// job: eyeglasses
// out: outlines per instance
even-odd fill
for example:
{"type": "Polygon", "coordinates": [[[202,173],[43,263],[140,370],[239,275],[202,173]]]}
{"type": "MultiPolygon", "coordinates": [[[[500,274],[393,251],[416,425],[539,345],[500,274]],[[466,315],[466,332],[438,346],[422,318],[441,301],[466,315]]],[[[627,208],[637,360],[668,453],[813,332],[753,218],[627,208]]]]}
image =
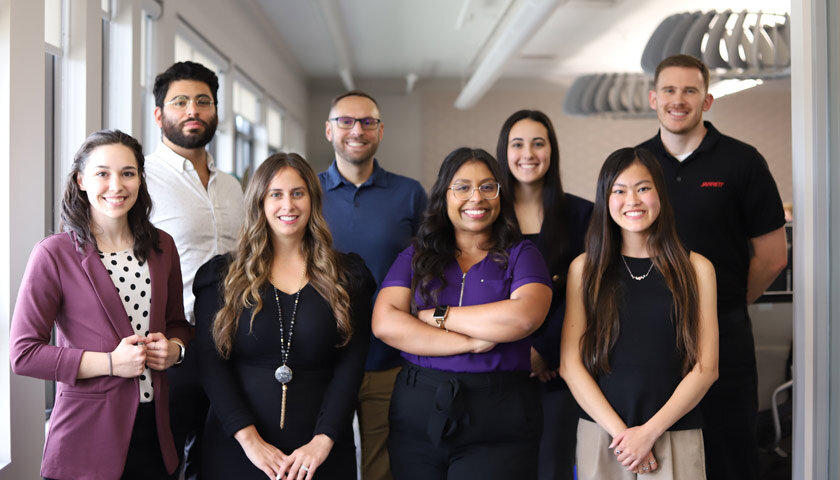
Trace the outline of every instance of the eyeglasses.
{"type": "Polygon", "coordinates": [[[180,94],[169,101],[164,103],[165,106],[169,106],[178,111],[185,111],[190,103],[193,103],[198,110],[207,110],[212,108],[216,105],[212,98],[206,95],[200,95],[194,98],[190,98],[180,94]]]}
{"type": "Polygon", "coordinates": [[[352,129],[357,121],[361,126],[365,130],[374,130],[381,124],[381,119],[371,117],[357,118],[346,116],[341,116],[328,119],[333,122],[335,122],[338,127],[342,129],[352,129]]]}
{"type": "Polygon", "coordinates": [[[449,188],[453,193],[456,199],[461,200],[468,200],[473,196],[473,192],[477,190],[482,198],[489,200],[497,198],[500,192],[500,184],[497,182],[488,182],[475,187],[469,184],[455,184],[450,186],[449,188]]]}

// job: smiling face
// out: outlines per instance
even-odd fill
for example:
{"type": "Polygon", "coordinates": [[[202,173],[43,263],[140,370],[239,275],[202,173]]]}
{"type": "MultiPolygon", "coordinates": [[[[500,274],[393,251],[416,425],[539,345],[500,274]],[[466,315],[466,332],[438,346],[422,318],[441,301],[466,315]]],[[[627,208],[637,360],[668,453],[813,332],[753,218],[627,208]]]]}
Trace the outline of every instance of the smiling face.
{"type": "MultiPolygon", "coordinates": [[[[447,193],[446,201],[447,209],[447,214],[454,227],[456,238],[459,234],[470,233],[490,233],[494,222],[498,217],[501,210],[500,195],[493,199],[485,199],[477,189],[472,191],[468,200],[457,199],[451,188],[447,193]]],[[[461,166],[456,172],[450,182],[450,186],[459,185],[473,187],[478,187],[484,184],[498,182],[487,165],[480,161],[469,161],[461,166]]]]}
{"type": "Polygon", "coordinates": [[[695,68],[674,66],[665,68],[660,72],[655,89],[649,92],[649,106],[656,111],[661,127],[670,133],[679,135],[691,133],[702,127],[702,113],[710,109],[712,102],[712,96],[707,93],[703,77],[700,71],[695,68]]]}
{"type": "Polygon", "coordinates": [[[274,238],[284,242],[290,239],[299,240],[303,238],[309,223],[311,208],[311,202],[310,193],[303,179],[294,168],[284,167],[277,171],[270,183],[263,201],[263,207],[267,222],[274,238]]]}
{"type": "Polygon", "coordinates": [[[659,216],[660,210],[660,201],[652,176],[646,167],[636,161],[619,174],[612,186],[609,197],[609,210],[611,218],[622,230],[622,234],[646,232],[659,216]]]}
{"type": "Polygon", "coordinates": [[[510,130],[507,149],[507,159],[510,172],[517,181],[524,184],[530,184],[542,181],[549,168],[551,151],[551,147],[547,128],[542,123],[526,118],[515,123],[510,130]]]}
{"type": "MultiPolygon", "coordinates": [[[[384,126],[381,122],[376,129],[368,130],[363,128],[361,122],[355,122],[351,128],[347,129],[340,128],[335,122],[328,119],[325,126],[325,136],[331,143],[334,149],[337,161],[345,161],[354,165],[360,165],[373,160],[384,131],[384,126]]],[[[329,118],[344,117],[350,117],[358,119],[367,118],[380,119],[380,113],[374,102],[367,98],[359,96],[348,96],[338,101],[330,111],[329,118]]]]}
{"type": "Polygon", "coordinates": [[[77,174],[76,179],[78,186],[87,196],[90,206],[91,220],[97,225],[102,226],[115,222],[127,222],[127,214],[136,202],[141,183],[136,156],[132,150],[120,143],[98,146],[89,154],[83,170],[77,174]]]}

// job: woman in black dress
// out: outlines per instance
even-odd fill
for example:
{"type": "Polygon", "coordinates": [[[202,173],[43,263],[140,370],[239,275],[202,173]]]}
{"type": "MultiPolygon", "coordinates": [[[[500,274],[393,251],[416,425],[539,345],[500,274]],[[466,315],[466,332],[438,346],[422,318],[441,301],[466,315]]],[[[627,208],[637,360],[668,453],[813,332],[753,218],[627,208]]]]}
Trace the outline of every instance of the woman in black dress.
{"type": "Polygon", "coordinates": [[[577,471],[579,480],[631,480],[642,474],[674,480],[697,480],[706,478],[700,412],[694,408],[717,378],[718,342],[715,277],[713,265],[701,255],[687,251],[679,241],[661,167],[653,155],[643,149],[623,148],[608,156],[599,174],[593,218],[586,237],[586,252],[572,261],[568,276],[566,313],[562,335],[560,371],[584,412],[577,428],[577,471]]]}
{"type": "Polygon", "coordinates": [[[565,294],[566,276],[570,262],[583,251],[583,240],[594,205],[587,200],[564,192],[561,183],[558,141],[551,121],[543,112],[535,110],[521,110],[514,113],[504,122],[498,139],[497,155],[501,168],[513,194],[516,216],[523,236],[536,244],[546,261],[551,275],[553,296],[548,316],[542,326],[533,335],[530,353],[532,375],[541,382],[541,396],[543,407],[543,433],[540,442],[538,480],[572,480],[574,476],[576,429],[578,421],[578,407],[567,386],[557,373],[560,356],[560,338],[565,310],[565,294]]]}
{"type": "Polygon", "coordinates": [[[352,430],[352,416],[363,372],[370,332],[371,298],[375,288],[372,277],[359,256],[341,254],[332,249],[332,239],[321,212],[321,188],[313,169],[297,154],[274,154],[259,166],[246,191],[246,218],[235,253],[214,258],[199,270],[195,280],[197,336],[195,342],[201,370],[201,379],[211,404],[205,429],[202,479],[314,478],[323,479],[355,479],[355,452],[352,430]]]}

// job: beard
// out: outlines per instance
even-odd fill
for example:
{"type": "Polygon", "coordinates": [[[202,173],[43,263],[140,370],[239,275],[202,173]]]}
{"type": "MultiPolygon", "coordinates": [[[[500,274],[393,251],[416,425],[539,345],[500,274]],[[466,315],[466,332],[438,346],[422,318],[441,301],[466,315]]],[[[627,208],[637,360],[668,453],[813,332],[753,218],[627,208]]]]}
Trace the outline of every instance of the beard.
{"type": "Polygon", "coordinates": [[[332,142],[333,147],[340,157],[349,163],[355,165],[362,165],[372,160],[378,148],[378,141],[376,142],[369,141],[367,148],[362,151],[352,151],[344,146],[342,139],[334,138],[332,142]]]}
{"type": "Polygon", "coordinates": [[[178,146],[187,149],[202,148],[206,146],[214,137],[218,122],[218,117],[214,115],[209,122],[196,118],[185,119],[181,122],[173,121],[164,118],[162,124],[163,135],[173,143],[178,146]],[[196,121],[201,123],[204,127],[203,131],[199,133],[184,133],[183,126],[187,121],[196,121]]]}

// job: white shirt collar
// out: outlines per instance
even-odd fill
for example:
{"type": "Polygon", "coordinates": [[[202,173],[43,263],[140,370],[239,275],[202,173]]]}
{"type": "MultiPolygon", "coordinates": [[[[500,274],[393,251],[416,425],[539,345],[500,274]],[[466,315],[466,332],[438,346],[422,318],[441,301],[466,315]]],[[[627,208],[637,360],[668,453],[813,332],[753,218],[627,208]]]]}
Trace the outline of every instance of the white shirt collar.
{"type": "MultiPolygon", "coordinates": [[[[180,171],[187,171],[194,170],[194,167],[191,161],[175,152],[161,140],[158,145],[155,151],[155,155],[172,167],[180,171]]],[[[216,172],[215,161],[212,155],[207,151],[207,164],[211,175],[216,172]]]]}

